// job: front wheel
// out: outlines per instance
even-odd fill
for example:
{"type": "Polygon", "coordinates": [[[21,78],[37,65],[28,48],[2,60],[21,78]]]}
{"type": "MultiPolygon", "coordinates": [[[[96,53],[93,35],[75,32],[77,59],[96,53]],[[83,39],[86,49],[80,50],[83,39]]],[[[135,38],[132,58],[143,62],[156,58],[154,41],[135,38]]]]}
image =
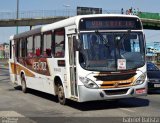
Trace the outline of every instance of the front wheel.
{"type": "Polygon", "coordinates": [[[66,97],[65,99],[64,89],[62,85],[63,84],[58,84],[58,99],[60,104],[65,105],[67,101],[66,97]]]}

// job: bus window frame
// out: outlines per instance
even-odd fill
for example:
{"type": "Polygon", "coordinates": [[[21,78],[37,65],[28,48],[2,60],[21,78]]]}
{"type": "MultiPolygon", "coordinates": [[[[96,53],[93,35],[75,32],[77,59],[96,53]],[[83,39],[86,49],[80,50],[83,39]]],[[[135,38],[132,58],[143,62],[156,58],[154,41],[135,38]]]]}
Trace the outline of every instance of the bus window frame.
{"type": "Polygon", "coordinates": [[[41,46],[42,48],[41,43],[42,45],[41,41],[42,43],[42,38],[41,37],[42,37],[41,33],[37,33],[37,34],[32,35],[33,39],[33,52],[35,55],[31,58],[41,58],[42,57],[42,53],[41,50],[42,52],[41,46]],[[40,55],[38,57],[36,54],[35,43],[36,45],[35,40],[36,35],[37,36],[40,36],[40,44],[39,51],[40,49],[40,55]],[[35,51],[35,52],[34,53],[34,51],[35,51]]]}
{"type": "Polygon", "coordinates": [[[10,40],[10,46],[9,44],[10,48],[9,46],[10,50],[10,53],[9,58],[12,59],[12,48],[13,50],[12,44],[12,40],[10,40]]]}
{"type": "Polygon", "coordinates": [[[26,48],[27,44],[27,40],[26,37],[22,37],[24,38],[19,38],[19,46],[21,46],[20,48],[21,56],[18,57],[20,58],[26,58],[27,54],[27,46],[26,48]],[[23,57],[22,51],[22,43],[24,46],[24,51],[25,49],[24,53],[24,55],[23,57]]]}
{"type": "Polygon", "coordinates": [[[20,40],[19,38],[14,40],[15,44],[15,57],[18,59],[20,56],[20,52],[18,50],[20,47],[20,42],[19,44],[20,40]]]}
{"type": "Polygon", "coordinates": [[[52,53],[54,58],[65,58],[65,54],[66,50],[65,52],[66,47],[66,43],[65,39],[66,41],[65,33],[66,35],[65,27],[61,27],[63,28],[58,28],[54,30],[53,34],[52,38],[53,36],[52,45],[52,50],[53,48],[52,53]],[[63,37],[64,35],[64,47],[63,45],[64,49],[64,55],[62,56],[57,56],[55,55],[56,51],[55,52],[56,48],[56,42],[55,38],[56,36],[55,35],[56,31],[60,31],[58,30],[63,30],[64,32],[63,37]]]}
{"type": "Polygon", "coordinates": [[[43,38],[42,43],[42,52],[41,57],[46,58],[52,58],[52,49],[53,35],[53,31],[51,30],[47,31],[42,33],[42,40],[43,38]],[[44,56],[44,35],[46,35],[49,34],[51,35],[51,45],[50,43],[51,49],[51,55],[49,56],[44,56]]]}
{"type": "MultiPolygon", "coordinates": [[[[33,43],[34,45],[33,40],[33,35],[30,35],[26,37],[27,41],[27,43],[26,44],[28,45],[29,40],[27,39],[31,37],[32,38],[32,42],[31,40],[32,44],[32,49],[31,47],[32,52],[29,52],[33,54],[33,43]]],[[[26,46],[27,50],[27,54],[26,58],[29,59],[35,58],[33,56],[31,57],[28,56],[28,47],[26,46]]]]}

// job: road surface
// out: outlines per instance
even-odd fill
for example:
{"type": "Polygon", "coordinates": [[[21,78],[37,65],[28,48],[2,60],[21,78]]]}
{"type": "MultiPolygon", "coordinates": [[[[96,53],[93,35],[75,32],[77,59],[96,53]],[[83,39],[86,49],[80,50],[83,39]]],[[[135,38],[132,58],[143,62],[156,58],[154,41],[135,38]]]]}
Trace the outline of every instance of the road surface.
{"type": "Polygon", "coordinates": [[[160,92],[156,92],[144,97],[135,98],[129,99],[123,99],[117,102],[115,101],[98,101],[82,103],[79,103],[71,101],[68,105],[64,106],[58,103],[56,97],[52,96],[52,95],[33,90],[29,90],[27,94],[22,93],[21,88],[14,88],[9,79],[9,75],[8,68],[0,64],[0,115],[2,122],[6,120],[11,120],[15,121],[19,123],[26,122],[26,123],[31,122],[35,123],[36,122],[58,122],[58,121],[67,123],[74,122],[79,122],[81,123],[86,122],[90,123],[93,122],[97,122],[102,123],[108,121],[117,122],[126,122],[130,120],[140,120],[141,122],[146,119],[141,119],[148,117],[152,118],[156,118],[160,117],[160,92]],[[125,119],[126,118],[130,118],[134,116],[134,119],[125,119]],[[8,118],[16,118],[14,119],[6,119],[8,118]],[[135,119],[136,118],[142,118],[140,119],[135,119]]]}

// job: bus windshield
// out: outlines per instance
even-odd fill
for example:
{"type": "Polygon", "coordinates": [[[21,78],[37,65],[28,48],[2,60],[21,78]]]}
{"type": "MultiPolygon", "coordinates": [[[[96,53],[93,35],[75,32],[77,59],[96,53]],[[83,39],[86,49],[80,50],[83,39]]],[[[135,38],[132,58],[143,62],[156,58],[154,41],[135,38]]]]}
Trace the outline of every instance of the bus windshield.
{"type": "Polygon", "coordinates": [[[80,64],[84,69],[94,71],[115,71],[119,70],[118,67],[118,60],[120,59],[124,59],[125,61],[125,70],[134,69],[135,69],[144,65],[145,63],[145,53],[144,42],[143,33],[141,32],[114,32],[110,33],[106,32],[87,32],[83,33],[80,33],[80,40],[81,42],[79,54],[79,60],[80,64]]]}

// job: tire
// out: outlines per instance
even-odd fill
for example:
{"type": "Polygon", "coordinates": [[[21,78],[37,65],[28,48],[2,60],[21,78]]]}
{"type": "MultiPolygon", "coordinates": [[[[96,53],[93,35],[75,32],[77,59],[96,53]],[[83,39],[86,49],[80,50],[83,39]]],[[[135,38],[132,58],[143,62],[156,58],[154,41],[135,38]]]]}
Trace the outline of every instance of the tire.
{"type": "Polygon", "coordinates": [[[21,85],[23,93],[27,93],[27,88],[25,79],[24,75],[22,75],[21,80],[21,85]]]}
{"type": "Polygon", "coordinates": [[[58,100],[61,105],[66,105],[67,101],[66,97],[65,99],[64,89],[62,85],[63,84],[58,84],[58,100]]]}

